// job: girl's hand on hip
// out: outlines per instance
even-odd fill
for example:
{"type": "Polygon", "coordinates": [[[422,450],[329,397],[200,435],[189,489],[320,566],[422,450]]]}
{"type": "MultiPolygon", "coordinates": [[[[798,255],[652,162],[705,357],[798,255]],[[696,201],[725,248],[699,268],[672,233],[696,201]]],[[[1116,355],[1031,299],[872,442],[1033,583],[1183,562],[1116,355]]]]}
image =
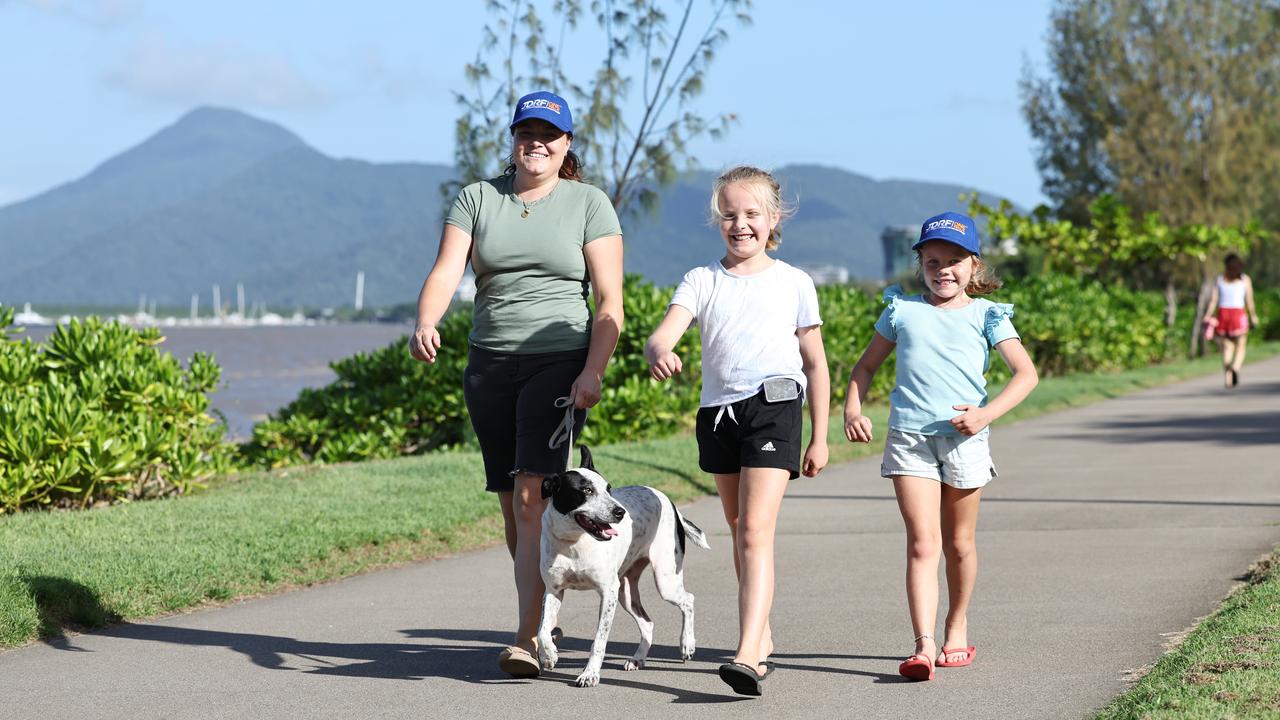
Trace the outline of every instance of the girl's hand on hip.
{"type": "Polygon", "coordinates": [[[438,350],[441,346],[441,338],[434,325],[418,325],[409,340],[409,349],[411,354],[415,359],[425,362],[434,363],[436,359],[438,350]]]}
{"type": "Polygon", "coordinates": [[[592,370],[585,367],[571,387],[569,397],[575,408],[584,410],[592,407],[598,403],[601,397],[601,376],[592,370]]]}
{"type": "Polygon", "coordinates": [[[650,366],[650,374],[653,379],[660,381],[667,379],[682,371],[682,363],[678,355],[672,351],[668,351],[654,359],[650,366]]]}
{"type": "Polygon", "coordinates": [[[984,409],[974,405],[965,404],[953,406],[955,410],[961,411],[963,414],[950,420],[951,425],[962,434],[968,436],[975,435],[991,423],[984,409]]]}
{"type": "Polygon", "coordinates": [[[816,440],[811,442],[806,451],[802,463],[802,474],[807,477],[815,477],[827,465],[829,458],[829,450],[825,441],[816,440]]]}
{"type": "Polygon", "coordinates": [[[869,443],[873,439],[872,426],[872,421],[864,415],[860,414],[846,414],[844,422],[845,436],[851,442],[858,442],[869,443]]]}

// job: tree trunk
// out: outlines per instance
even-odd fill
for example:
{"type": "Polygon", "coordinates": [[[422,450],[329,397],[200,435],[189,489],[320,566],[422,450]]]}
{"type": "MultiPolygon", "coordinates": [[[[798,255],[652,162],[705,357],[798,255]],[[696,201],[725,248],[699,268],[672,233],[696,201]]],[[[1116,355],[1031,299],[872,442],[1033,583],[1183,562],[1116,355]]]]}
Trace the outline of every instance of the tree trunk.
{"type": "Polygon", "coordinates": [[[1189,357],[1195,358],[1203,355],[1205,350],[1202,332],[1202,325],[1211,292],[1210,282],[1206,279],[1200,286],[1197,297],[1197,302],[1194,319],[1190,331],[1189,350],[1189,357]]]}
{"type": "Polygon", "coordinates": [[[1167,329],[1172,330],[1176,317],[1176,287],[1174,277],[1171,271],[1166,278],[1165,294],[1166,306],[1165,318],[1167,329]]]}

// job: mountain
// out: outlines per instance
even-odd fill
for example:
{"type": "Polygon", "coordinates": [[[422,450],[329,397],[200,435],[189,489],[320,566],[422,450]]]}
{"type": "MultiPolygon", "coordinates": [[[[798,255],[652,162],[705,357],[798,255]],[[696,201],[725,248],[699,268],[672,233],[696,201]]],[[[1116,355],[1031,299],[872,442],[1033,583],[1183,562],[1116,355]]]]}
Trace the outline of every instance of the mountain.
{"type": "MultiPolygon", "coordinates": [[[[831,265],[847,268],[851,279],[878,280],[884,277],[885,259],[881,236],[886,227],[917,226],[927,217],[947,209],[964,210],[959,197],[974,190],[955,185],[901,180],[880,181],[836,168],[813,165],[789,165],[773,171],[783,188],[784,200],[797,208],[794,216],[783,223],[782,242],[776,255],[788,262],[810,268],[831,265]]],[[[632,227],[626,226],[626,268],[664,284],[676,283],[688,269],[720,258],[724,250],[717,228],[710,224],[710,190],[717,173],[692,173],[664,190],[656,218],[644,218],[632,227]]],[[[999,199],[987,193],[978,193],[984,201],[994,205],[999,199]]]]}
{"type": "MultiPolygon", "coordinates": [[[[194,292],[207,301],[210,285],[220,284],[227,299],[237,283],[244,283],[249,301],[262,300],[273,306],[337,306],[351,303],[357,270],[365,273],[365,303],[372,306],[412,302],[434,258],[442,213],[439,186],[453,176],[450,166],[416,163],[382,164],[328,158],[282,127],[230,109],[197,108],[138,145],[104,162],[85,177],[0,209],[0,293],[1,303],[132,304],[142,295],[161,304],[184,306],[194,292]]],[[[845,266],[856,279],[879,278],[884,266],[880,235],[886,226],[916,224],[926,216],[958,205],[959,186],[908,181],[879,181],[835,168],[796,164],[776,171],[788,200],[797,202],[798,213],[785,224],[781,257],[796,264],[845,266]]],[[[708,224],[708,194],[715,174],[697,171],[662,189],[657,213],[624,218],[627,269],[663,284],[675,283],[688,268],[708,263],[723,252],[717,230],[708,224]]]]}

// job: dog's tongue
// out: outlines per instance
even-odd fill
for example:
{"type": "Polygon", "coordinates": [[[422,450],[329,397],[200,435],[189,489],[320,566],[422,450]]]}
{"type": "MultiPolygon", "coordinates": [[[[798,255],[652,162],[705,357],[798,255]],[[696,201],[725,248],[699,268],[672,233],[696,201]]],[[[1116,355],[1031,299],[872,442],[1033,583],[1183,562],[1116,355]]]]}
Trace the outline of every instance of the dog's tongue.
{"type": "Polygon", "coordinates": [[[602,531],[603,536],[612,537],[617,535],[617,531],[613,527],[609,526],[605,526],[602,531]]]}

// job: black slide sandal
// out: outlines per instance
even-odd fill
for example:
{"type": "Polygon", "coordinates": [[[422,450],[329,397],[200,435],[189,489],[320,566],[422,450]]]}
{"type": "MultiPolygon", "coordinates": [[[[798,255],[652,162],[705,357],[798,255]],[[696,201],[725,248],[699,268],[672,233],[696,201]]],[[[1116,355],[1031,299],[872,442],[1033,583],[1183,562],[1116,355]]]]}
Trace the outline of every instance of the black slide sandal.
{"type": "Polygon", "coordinates": [[[762,696],[761,682],[765,677],[758,674],[754,668],[748,665],[734,662],[721,665],[719,669],[719,677],[738,694],[752,696],[762,696]]]}

